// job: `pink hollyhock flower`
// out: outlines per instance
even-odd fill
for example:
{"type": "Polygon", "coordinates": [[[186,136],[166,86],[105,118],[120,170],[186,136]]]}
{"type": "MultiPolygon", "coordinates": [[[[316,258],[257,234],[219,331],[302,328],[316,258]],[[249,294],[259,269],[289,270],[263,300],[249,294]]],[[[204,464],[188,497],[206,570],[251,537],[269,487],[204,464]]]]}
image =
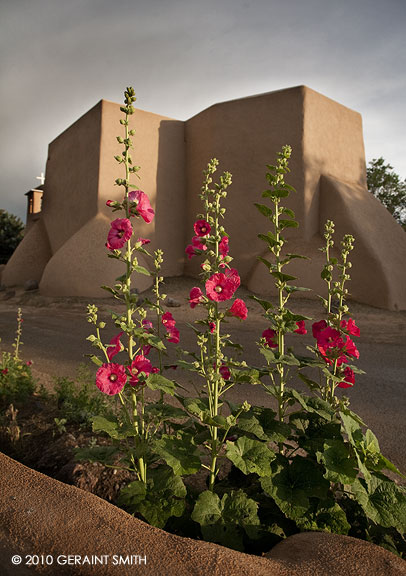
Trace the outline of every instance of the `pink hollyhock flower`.
{"type": "Polygon", "coordinates": [[[129,202],[137,202],[136,209],[139,215],[143,218],[146,223],[150,223],[153,219],[155,214],[151,206],[148,196],[144,192],[139,190],[129,192],[128,197],[129,202]]]}
{"type": "Polygon", "coordinates": [[[232,268],[225,270],[225,276],[235,287],[234,292],[240,286],[241,280],[237,270],[232,268]]]}
{"type": "Polygon", "coordinates": [[[341,322],[341,327],[347,331],[351,335],[359,337],[360,335],[360,330],[359,328],[351,318],[350,317],[347,323],[344,319],[341,322]]]}
{"type": "Polygon", "coordinates": [[[110,362],[113,357],[117,354],[122,351],[124,347],[121,342],[120,339],[124,332],[120,332],[119,334],[112,338],[110,342],[106,352],[110,362]]]}
{"type": "Polygon", "coordinates": [[[2,369],[1,372],[3,375],[7,375],[8,373],[8,369],[6,368],[4,369],[2,369]]]}
{"type": "Polygon", "coordinates": [[[146,239],[146,238],[139,237],[137,240],[137,243],[141,244],[141,246],[145,245],[150,243],[151,241],[150,239],[146,239]]]}
{"type": "Polygon", "coordinates": [[[207,246],[203,243],[201,241],[199,236],[194,236],[192,239],[192,244],[193,248],[200,250],[205,251],[207,250],[207,246]]]}
{"type": "Polygon", "coordinates": [[[203,301],[203,294],[199,287],[193,287],[190,292],[189,298],[189,302],[190,306],[192,309],[194,308],[203,301]]]}
{"type": "Polygon", "coordinates": [[[354,357],[358,359],[360,355],[359,352],[354,343],[349,337],[350,336],[346,335],[346,340],[344,344],[343,348],[347,354],[354,357]]]}
{"type": "Polygon", "coordinates": [[[28,366],[31,366],[33,362],[30,360],[26,362],[27,367],[28,366]]]}
{"type": "Polygon", "coordinates": [[[112,363],[104,363],[98,370],[96,374],[96,385],[99,389],[102,392],[109,395],[114,395],[119,393],[123,388],[127,380],[127,377],[124,366],[112,363]]]}
{"type": "Polygon", "coordinates": [[[146,376],[151,373],[152,369],[151,363],[149,359],[142,355],[137,355],[134,359],[129,367],[129,371],[131,375],[129,382],[130,386],[136,386],[139,382],[139,378],[142,373],[146,376]]]}
{"type": "Polygon", "coordinates": [[[339,383],[338,387],[342,388],[346,388],[351,387],[354,385],[355,381],[355,376],[353,371],[351,368],[347,366],[344,370],[344,381],[339,383]]]}
{"type": "Polygon", "coordinates": [[[327,327],[327,324],[325,320],[321,320],[321,321],[313,323],[312,328],[312,333],[314,338],[317,339],[318,339],[319,334],[327,327]]]}
{"type": "Polygon", "coordinates": [[[224,380],[229,380],[231,376],[231,373],[229,368],[224,364],[223,363],[219,369],[219,372],[224,380]]]}
{"type": "Polygon", "coordinates": [[[295,331],[294,329],[294,333],[303,334],[301,335],[307,334],[307,331],[305,325],[305,321],[301,320],[302,321],[297,321],[296,324],[298,327],[295,331]]]}
{"type": "Polygon", "coordinates": [[[195,222],[194,226],[194,230],[196,234],[198,237],[202,237],[206,236],[210,233],[211,229],[210,225],[209,224],[206,220],[200,219],[195,222]]]}
{"type": "Polygon", "coordinates": [[[158,367],[152,367],[151,372],[152,374],[159,373],[160,371],[158,367]]]}
{"type": "Polygon", "coordinates": [[[229,239],[227,236],[223,236],[219,244],[219,252],[222,258],[226,257],[228,255],[229,251],[229,239]]]}
{"type": "Polygon", "coordinates": [[[270,348],[276,348],[278,347],[277,338],[277,333],[272,329],[267,329],[262,333],[262,337],[266,339],[266,345],[270,348]]]}
{"type": "Polygon", "coordinates": [[[116,201],[111,200],[107,200],[106,203],[106,205],[110,207],[113,206],[114,206],[115,202],[116,201]]]}
{"type": "Polygon", "coordinates": [[[187,253],[188,259],[191,259],[195,254],[195,250],[193,246],[192,245],[188,245],[185,250],[186,255],[187,253]]]}
{"type": "Polygon", "coordinates": [[[166,328],[173,327],[175,326],[176,322],[173,317],[171,313],[168,311],[162,315],[162,323],[166,328]]]}
{"type": "Polygon", "coordinates": [[[174,325],[172,328],[172,326],[167,329],[168,335],[168,341],[174,343],[179,343],[180,338],[179,337],[179,331],[174,325]]]}
{"type": "Polygon", "coordinates": [[[115,249],[121,249],[127,241],[131,238],[133,231],[131,223],[128,219],[124,218],[125,219],[117,219],[111,222],[111,227],[108,236],[106,246],[111,251],[115,249]]]}
{"type": "Polygon", "coordinates": [[[149,354],[152,347],[152,346],[147,344],[142,347],[142,352],[144,356],[148,356],[148,354],[149,354]]]}
{"type": "Polygon", "coordinates": [[[214,333],[216,328],[216,324],[213,322],[209,322],[209,328],[211,333],[214,333]]]}
{"type": "Polygon", "coordinates": [[[153,325],[151,321],[145,318],[142,321],[142,327],[143,327],[145,331],[150,332],[154,331],[153,330],[153,325]]]}
{"type": "Polygon", "coordinates": [[[247,308],[243,300],[239,299],[236,299],[231,307],[227,312],[228,315],[236,317],[242,320],[246,320],[248,312],[247,308]]]}
{"type": "Polygon", "coordinates": [[[216,273],[211,276],[206,282],[205,287],[207,296],[210,300],[218,302],[223,301],[230,299],[233,295],[237,288],[235,285],[234,281],[229,279],[222,273],[216,273]]]}

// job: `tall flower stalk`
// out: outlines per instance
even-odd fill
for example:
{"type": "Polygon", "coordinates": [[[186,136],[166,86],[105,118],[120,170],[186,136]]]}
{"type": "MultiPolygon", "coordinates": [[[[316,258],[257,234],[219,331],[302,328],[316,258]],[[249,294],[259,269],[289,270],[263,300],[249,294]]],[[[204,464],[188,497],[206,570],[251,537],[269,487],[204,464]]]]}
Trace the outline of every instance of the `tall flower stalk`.
{"type": "Polygon", "coordinates": [[[204,172],[204,181],[200,196],[205,211],[198,215],[194,227],[195,235],[186,250],[189,259],[198,254],[203,254],[205,259],[201,266],[202,271],[201,275],[205,288],[205,295],[198,286],[191,289],[190,296],[190,305],[193,309],[198,305],[206,306],[207,314],[206,320],[199,322],[204,324],[205,328],[203,332],[196,330],[198,343],[200,350],[192,367],[204,378],[207,394],[208,408],[206,413],[202,412],[202,418],[208,426],[210,434],[206,447],[209,452],[210,464],[205,466],[209,472],[209,490],[213,491],[214,485],[218,472],[218,458],[228,432],[238,416],[231,416],[228,421],[221,416],[222,396],[234,385],[230,368],[239,365],[225,355],[225,347],[231,344],[228,334],[222,334],[221,324],[226,316],[234,316],[242,320],[247,317],[247,307],[241,299],[235,299],[230,309],[222,310],[222,304],[231,300],[240,284],[240,279],[237,270],[229,267],[232,259],[229,255],[228,237],[221,222],[225,214],[225,209],[221,207],[221,202],[227,195],[227,189],[231,184],[231,174],[226,171],[212,188],[213,176],[217,169],[218,161],[213,158],[204,172]]]}
{"type": "Polygon", "coordinates": [[[270,328],[266,329],[262,334],[260,350],[266,358],[269,369],[268,373],[272,383],[271,386],[264,384],[267,391],[275,397],[278,403],[278,416],[280,421],[284,421],[289,395],[285,394],[287,384],[289,380],[289,366],[300,364],[290,352],[286,353],[285,344],[285,335],[290,332],[305,334],[306,330],[304,324],[306,317],[292,313],[286,306],[292,292],[306,289],[289,284],[297,277],[284,273],[283,268],[295,258],[305,258],[299,254],[283,253],[283,249],[287,241],[283,235],[283,231],[287,228],[298,227],[294,212],[290,209],[282,206],[282,199],[287,197],[294,189],[285,182],[285,176],[289,171],[288,163],[291,155],[291,146],[284,146],[278,154],[276,165],[267,165],[268,170],[266,177],[269,187],[262,195],[263,198],[268,198],[273,206],[256,203],[257,209],[270,220],[273,229],[266,234],[259,234],[259,238],[263,240],[272,256],[271,260],[260,257],[259,260],[265,264],[274,279],[277,295],[277,306],[267,301],[255,298],[261,305],[270,324],[270,328]]]}

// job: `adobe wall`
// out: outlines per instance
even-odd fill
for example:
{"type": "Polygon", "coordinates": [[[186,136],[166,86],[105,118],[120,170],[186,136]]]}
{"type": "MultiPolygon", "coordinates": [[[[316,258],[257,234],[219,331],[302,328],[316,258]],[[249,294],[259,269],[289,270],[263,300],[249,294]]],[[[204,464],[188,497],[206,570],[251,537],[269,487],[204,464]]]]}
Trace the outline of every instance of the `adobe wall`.
{"type": "MultiPolygon", "coordinates": [[[[201,212],[202,207],[199,195],[203,179],[202,172],[211,158],[217,158],[220,163],[214,181],[225,171],[231,172],[233,182],[224,205],[228,209],[224,222],[226,230],[230,237],[230,253],[244,283],[248,283],[257,262],[256,257],[264,250],[264,245],[257,237],[257,233],[266,232],[268,223],[255,207],[253,202],[262,202],[261,194],[267,187],[266,176],[266,164],[274,164],[276,153],[286,144],[290,144],[294,150],[290,164],[291,170],[288,182],[297,189],[298,194],[289,199],[289,207],[294,209],[299,220],[303,221],[304,208],[303,195],[305,173],[302,160],[303,152],[303,87],[298,87],[214,105],[186,122],[186,149],[187,215],[186,244],[191,241],[196,213],[201,212]]],[[[200,272],[198,258],[193,258],[185,263],[185,274],[196,275],[200,272]]]]}

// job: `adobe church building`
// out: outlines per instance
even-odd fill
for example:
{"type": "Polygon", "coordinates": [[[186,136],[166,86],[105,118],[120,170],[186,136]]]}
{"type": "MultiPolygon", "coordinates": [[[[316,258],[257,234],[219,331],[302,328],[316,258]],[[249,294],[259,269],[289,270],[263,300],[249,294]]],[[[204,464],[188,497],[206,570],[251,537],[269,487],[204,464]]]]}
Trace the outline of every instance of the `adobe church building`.
{"type": "MultiPolygon", "coordinates": [[[[367,190],[365,157],[361,115],[304,86],[300,86],[214,105],[184,122],[137,109],[130,120],[135,130],[133,159],[141,167],[139,188],[148,195],[156,214],[151,225],[138,218],[134,223],[135,235],[152,239],[151,249],[162,248],[164,252],[163,276],[198,275],[201,258],[186,259],[185,248],[191,239],[196,214],[202,211],[199,197],[203,171],[212,157],[220,160],[218,174],[229,170],[233,180],[225,204],[227,211],[224,223],[230,238],[230,253],[246,287],[259,294],[273,293],[273,282],[266,268],[256,257],[266,255],[266,247],[256,234],[268,232],[269,223],[254,206],[254,202],[262,202],[261,194],[266,187],[266,164],[272,164],[283,145],[290,144],[293,150],[287,182],[296,188],[286,203],[296,214],[301,227],[287,231],[289,252],[310,256],[312,261],[294,260],[286,270],[299,278],[296,284],[313,289],[313,294],[325,294],[325,284],[320,277],[325,255],[318,250],[324,245],[323,230],[327,218],[335,221],[337,246],[345,233],[351,233],[356,240],[352,255],[352,279],[349,287],[353,300],[392,310],[406,309],[406,235],[387,210],[367,190]]],[[[115,178],[124,177],[123,169],[113,158],[123,150],[115,137],[122,134],[120,105],[102,100],[50,144],[41,211],[27,229],[26,235],[3,271],[1,281],[6,286],[23,285],[26,280],[37,280],[41,294],[55,296],[107,297],[107,293],[99,287],[104,284],[114,285],[114,279],[123,273],[122,264],[107,257],[105,244],[112,219],[116,217],[106,205],[108,199],[121,200],[124,188],[114,186],[115,178]]],[[[136,275],[133,281],[140,291],[149,287],[149,277],[136,275]]]]}

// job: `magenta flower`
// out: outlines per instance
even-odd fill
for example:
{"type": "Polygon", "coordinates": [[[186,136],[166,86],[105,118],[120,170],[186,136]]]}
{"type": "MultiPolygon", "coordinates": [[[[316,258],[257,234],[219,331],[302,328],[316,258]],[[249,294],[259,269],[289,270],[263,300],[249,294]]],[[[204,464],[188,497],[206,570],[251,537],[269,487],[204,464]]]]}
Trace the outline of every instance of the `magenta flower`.
{"type": "Polygon", "coordinates": [[[111,227],[109,231],[106,246],[111,251],[115,249],[121,249],[127,241],[131,238],[133,231],[131,223],[128,219],[124,218],[125,219],[117,219],[111,222],[111,227]]]}
{"type": "Polygon", "coordinates": [[[120,339],[124,332],[120,332],[117,336],[113,337],[109,344],[109,345],[106,352],[110,362],[113,357],[117,354],[122,351],[124,347],[121,342],[120,339]]]}
{"type": "Polygon", "coordinates": [[[319,334],[327,327],[327,324],[325,320],[321,320],[321,321],[313,323],[312,328],[312,333],[314,338],[317,339],[318,339],[319,334]]]}
{"type": "Polygon", "coordinates": [[[227,311],[227,315],[233,316],[238,318],[244,321],[247,317],[248,311],[246,306],[243,300],[237,298],[234,302],[230,309],[227,311]]]}
{"type": "Polygon", "coordinates": [[[135,386],[139,384],[139,378],[142,374],[146,376],[151,373],[152,369],[151,363],[149,359],[142,355],[137,355],[134,359],[129,367],[129,371],[131,375],[129,382],[130,386],[135,386]]]}
{"type": "Polygon", "coordinates": [[[191,259],[196,253],[194,247],[192,245],[188,245],[185,250],[186,255],[187,253],[188,259],[191,259]]]}
{"type": "Polygon", "coordinates": [[[102,392],[109,395],[114,395],[119,393],[123,388],[127,380],[127,377],[124,366],[112,363],[104,363],[98,370],[96,374],[96,385],[99,389],[102,392]]]}
{"type": "Polygon", "coordinates": [[[346,366],[344,370],[344,381],[339,383],[338,387],[342,388],[346,388],[351,387],[354,385],[355,381],[355,376],[353,371],[350,367],[346,366]]]}
{"type": "Polygon", "coordinates": [[[342,347],[348,355],[352,356],[358,359],[360,355],[359,352],[354,343],[349,337],[350,336],[346,335],[346,341],[344,342],[344,346],[342,347]]]}
{"type": "Polygon", "coordinates": [[[262,333],[262,337],[266,339],[266,345],[270,348],[278,348],[277,335],[276,331],[272,329],[268,328],[262,333]]]}
{"type": "Polygon", "coordinates": [[[198,237],[202,237],[206,236],[210,233],[211,229],[210,225],[209,224],[206,220],[200,219],[202,220],[197,220],[194,225],[194,230],[196,234],[198,237]]]}
{"type": "Polygon", "coordinates": [[[8,370],[9,369],[5,368],[1,370],[1,372],[3,375],[7,375],[8,374],[8,370]]]}
{"type": "Polygon", "coordinates": [[[213,322],[209,322],[209,328],[211,333],[214,333],[216,328],[216,324],[213,322]]]}
{"type": "Polygon", "coordinates": [[[179,331],[176,327],[176,322],[173,318],[172,314],[168,311],[162,315],[162,323],[165,327],[167,331],[167,338],[169,342],[175,343],[179,343],[179,331]]]}
{"type": "Polygon", "coordinates": [[[137,202],[136,209],[139,215],[143,218],[146,223],[150,223],[153,219],[155,214],[151,206],[148,196],[144,192],[139,190],[129,192],[128,197],[129,202],[137,202]]]}
{"type": "Polygon", "coordinates": [[[229,368],[224,364],[223,363],[219,369],[219,372],[224,380],[229,380],[231,376],[231,373],[229,368]]]}
{"type": "Polygon", "coordinates": [[[179,337],[179,331],[174,325],[173,327],[169,327],[167,330],[167,338],[169,342],[175,343],[179,343],[180,338],[179,337]]]}
{"type": "Polygon", "coordinates": [[[150,332],[154,331],[153,330],[153,325],[151,321],[145,318],[142,321],[142,327],[143,327],[145,331],[150,332]]]}
{"type": "Polygon", "coordinates": [[[235,287],[234,292],[240,286],[241,280],[237,270],[232,268],[226,270],[224,274],[228,281],[230,281],[235,287]]]}
{"type": "Polygon", "coordinates": [[[192,309],[194,308],[203,301],[204,297],[202,291],[197,287],[193,287],[190,292],[189,298],[189,302],[190,306],[192,309]]]}
{"type": "Polygon", "coordinates": [[[173,327],[175,326],[176,322],[173,317],[171,313],[168,311],[162,315],[162,323],[166,328],[173,327]]]}
{"type": "Polygon", "coordinates": [[[234,281],[231,279],[226,277],[225,273],[216,273],[211,276],[206,282],[205,287],[207,296],[210,300],[218,302],[227,300],[231,299],[233,295],[237,288],[234,281]]]}
{"type": "Polygon", "coordinates": [[[137,244],[140,244],[142,246],[150,243],[151,241],[150,239],[146,239],[146,238],[139,237],[137,240],[137,244]]]}
{"type": "Polygon", "coordinates": [[[298,328],[295,331],[294,329],[294,333],[303,334],[301,335],[307,334],[307,331],[305,325],[305,321],[303,320],[299,321],[297,321],[296,324],[298,328]]]}
{"type": "Polygon", "coordinates": [[[110,207],[114,206],[115,202],[116,201],[111,200],[107,200],[106,203],[106,205],[110,207]]]}
{"type": "Polygon", "coordinates": [[[350,317],[347,323],[344,319],[341,322],[341,327],[345,330],[351,335],[359,337],[360,335],[360,330],[359,328],[351,318],[350,317]]]}
{"type": "Polygon", "coordinates": [[[227,236],[223,236],[219,244],[219,252],[222,258],[226,257],[228,255],[229,251],[229,240],[227,236]]]}

